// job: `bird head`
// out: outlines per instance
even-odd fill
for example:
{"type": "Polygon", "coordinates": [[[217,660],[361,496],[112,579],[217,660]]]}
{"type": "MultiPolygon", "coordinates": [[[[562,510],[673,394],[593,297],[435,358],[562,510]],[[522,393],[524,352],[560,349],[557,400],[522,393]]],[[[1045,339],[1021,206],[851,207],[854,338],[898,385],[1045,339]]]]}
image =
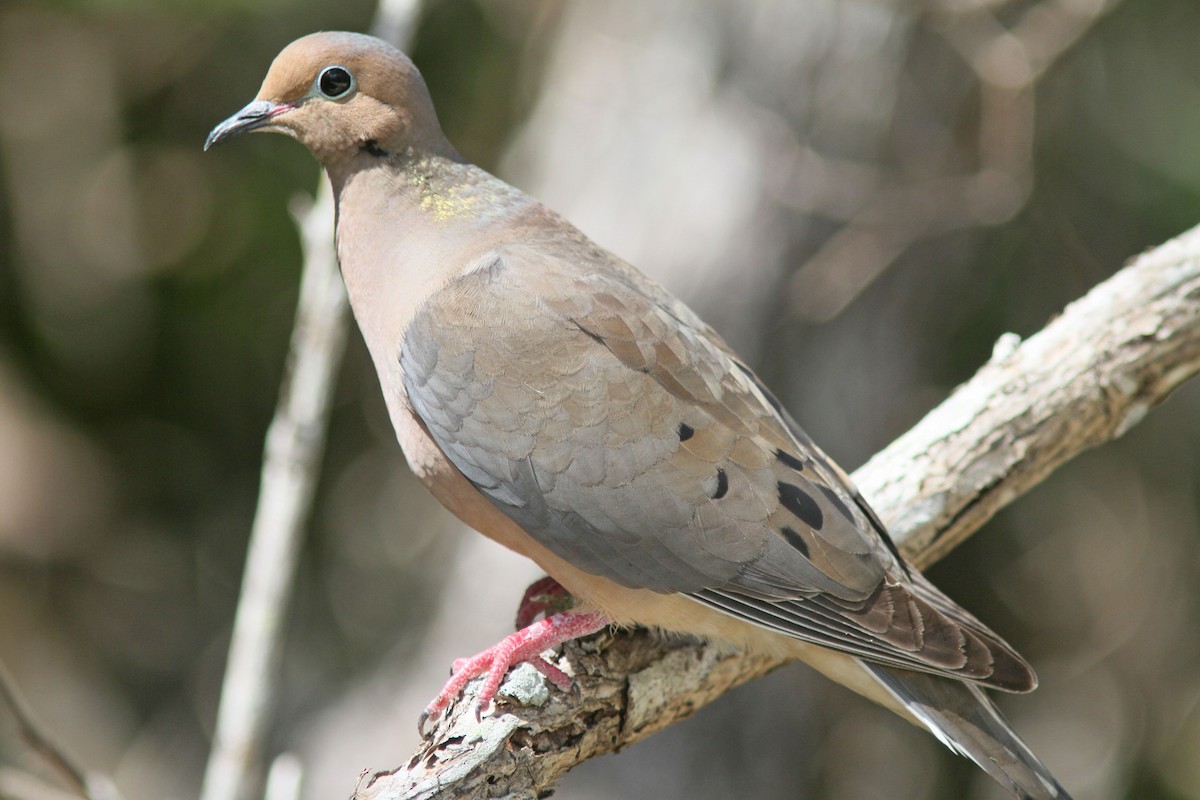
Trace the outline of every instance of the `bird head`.
{"type": "Polygon", "coordinates": [[[303,37],[286,46],[273,62],[255,99],[210,131],[204,149],[248,131],[273,131],[288,134],[303,143],[327,168],[360,152],[452,152],[442,133],[425,83],[410,59],[394,47],[375,37],[345,32],[320,32],[303,37]]]}

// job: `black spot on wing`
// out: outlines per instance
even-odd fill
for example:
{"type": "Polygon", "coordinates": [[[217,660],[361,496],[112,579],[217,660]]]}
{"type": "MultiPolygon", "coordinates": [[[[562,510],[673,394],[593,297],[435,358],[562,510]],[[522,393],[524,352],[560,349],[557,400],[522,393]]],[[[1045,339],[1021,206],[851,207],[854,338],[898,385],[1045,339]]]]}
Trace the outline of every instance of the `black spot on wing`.
{"type": "Polygon", "coordinates": [[[790,468],[798,472],[804,470],[805,464],[801,459],[781,449],[775,449],[775,455],[778,460],[790,468]]]}
{"type": "Polygon", "coordinates": [[[823,484],[819,484],[819,489],[830,503],[852,524],[857,524],[852,512],[833,489],[823,484]]]}
{"type": "Polygon", "coordinates": [[[717,487],[712,499],[720,499],[726,495],[729,487],[729,483],[727,475],[724,469],[718,467],[717,474],[717,487]]]}
{"type": "Polygon", "coordinates": [[[820,530],[824,521],[822,512],[816,501],[807,493],[795,485],[780,481],[777,485],[781,504],[800,520],[814,530],[820,530]]]}
{"type": "Polygon", "coordinates": [[[695,433],[694,429],[690,426],[684,423],[680,423],[678,431],[678,435],[681,442],[689,440],[695,433]]]}
{"type": "Polygon", "coordinates": [[[780,532],[788,543],[807,558],[809,555],[809,548],[807,543],[798,531],[788,526],[782,526],[780,532]]]}

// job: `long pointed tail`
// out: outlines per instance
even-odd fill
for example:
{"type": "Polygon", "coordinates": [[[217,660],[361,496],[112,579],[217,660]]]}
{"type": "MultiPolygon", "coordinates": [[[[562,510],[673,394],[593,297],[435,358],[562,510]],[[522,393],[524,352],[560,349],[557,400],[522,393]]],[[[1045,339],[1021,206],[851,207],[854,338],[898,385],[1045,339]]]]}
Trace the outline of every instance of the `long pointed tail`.
{"type": "Polygon", "coordinates": [[[995,706],[980,687],[951,679],[864,662],[860,662],[906,709],[952,750],[971,759],[1020,800],[1070,800],[1070,796],[1012,729],[995,706]]]}

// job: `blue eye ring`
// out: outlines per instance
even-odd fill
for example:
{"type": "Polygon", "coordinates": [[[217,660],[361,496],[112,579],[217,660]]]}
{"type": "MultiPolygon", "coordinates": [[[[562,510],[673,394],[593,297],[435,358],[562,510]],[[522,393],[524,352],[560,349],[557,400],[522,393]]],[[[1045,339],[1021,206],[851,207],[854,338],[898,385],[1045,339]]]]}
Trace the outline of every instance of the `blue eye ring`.
{"type": "Polygon", "coordinates": [[[351,72],[340,65],[330,65],[321,70],[314,83],[314,89],[322,96],[329,99],[337,99],[346,97],[354,92],[357,84],[351,72]]]}

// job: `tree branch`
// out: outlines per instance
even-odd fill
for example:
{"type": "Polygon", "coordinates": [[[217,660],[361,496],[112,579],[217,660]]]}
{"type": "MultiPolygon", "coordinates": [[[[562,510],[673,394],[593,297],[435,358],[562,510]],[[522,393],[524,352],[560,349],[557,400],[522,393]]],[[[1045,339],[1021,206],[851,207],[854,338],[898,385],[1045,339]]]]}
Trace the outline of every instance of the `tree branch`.
{"type": "MultiPolygon", "coordinates": [[[[1043,330],[1023,343],[1012,333],[1001,337],[991,360],[926,418],[855,473],[854,478],[912,561],[921,566],[931,563],[984,524],[991,516],[1077,453],[1120,436],[1200,368],[1200,226],[1137,258],[1132,264],[1069,306],[1043,330]]],[[[550,695],[536,671],[526,665],[513,672],[502,691],[516,700],[501,713],[475,721],[474,682],[457,706],[429,733],[407,765],[391,770],[361,774],[354,800],[388,800],[428,798],[536,798],[572,767],[594,756],[620,749],[688,716],[729,689],[780,666],[781,660],[661,637],[639,631],[600,634],[565,647],[565,665],[576,677],[577,693],[550,695]]]]}
{"type": "MultiPolygon", "coordinates": [[[[83,798],[87,800],[120,800],[120,796],[111,780],[105,775],[85,770],[65,753],[36,722],[17,692],[15,683],[5,667],[0,663],[0,700],[14,719],[21,738],[33,753],[40,757],[66,784],[74,794],[66,796],[83,798]]],[[[0,768],[0,797],[25,798],[52,798],[65,794],[32,776],[13,769],[0,768]]]]}
{"type": "MultiPolygon", "coordinates": [[[[994,225],[1012,218],[1027,204],[1033,184],[1033,139],[1036,89],[1042,76],[1104,16],[1114,9],[1120,0],[1102,0],[1084,5],[1047,0],[1025,8],[1008,27],[1000,21],[999,10],[979,4],[933,3],[934,27],[960,54],[978,81],[979,118],[974,146],[978,165],[974,172],[913,179],[909,173],[922,174],[925,170],[903,167],[890,174],[806,153],[797,177],[796,193],[808,197],[819,214],[845,218],[846,224],[794,273],[791,283],[792,308],[797,314],[820,322],[834,318],[914,244],[938,234],[969,227],[994,225]],[[849,215],[836,213],[850,196],[855,198],[849,215]]],[[[953,162],[953,157],[922,154],[922,163],[953,162]]]]}

